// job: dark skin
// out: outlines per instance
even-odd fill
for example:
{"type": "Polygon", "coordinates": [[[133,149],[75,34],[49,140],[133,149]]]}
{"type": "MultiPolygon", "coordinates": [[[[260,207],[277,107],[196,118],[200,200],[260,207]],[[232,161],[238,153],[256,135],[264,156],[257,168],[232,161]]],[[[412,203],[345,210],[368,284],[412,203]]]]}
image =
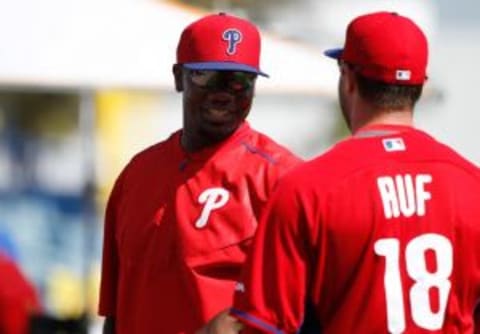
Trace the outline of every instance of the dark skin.
{"type": "MultiPolygon", "coordinates": [[[[194,152],[220,143],[234,133],[247,117],[249,113],[254,95],[254,86],[244,91],[235,93],[223,88],[214,90],[198,87],[192,83],[189,71],[179,64],[174,64],[173,71],[176,92],[182,92],[183,100],[183,129],[181,139],[181,145],[188,152],[194,152]]],[[[103,329],[103,334],[115,334],[115,318],[110,316],[106,318],[103,329]]]]}
{"type": "Polygon", "coordinates": [[[247,116],[250,110],[254,94],[254,87],[245,91],[238,93],[234,93],[224,89],[211,90],[195,86],[191,81],[188,70],[180,65],[174,64],[173,69],[176,90],[183,93],[183,131],[181,141],[182,146],[186,151],[193,152],[219,143],[227,138],[240,126],[247,116]]]}

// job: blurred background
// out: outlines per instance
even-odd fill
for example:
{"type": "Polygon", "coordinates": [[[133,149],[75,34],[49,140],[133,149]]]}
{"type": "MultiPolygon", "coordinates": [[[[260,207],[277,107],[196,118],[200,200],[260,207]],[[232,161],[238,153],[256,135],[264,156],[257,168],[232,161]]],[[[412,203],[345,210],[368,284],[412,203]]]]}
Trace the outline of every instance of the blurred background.
{"type": "Polygon", "coordinates": [[[476,87],[480,72],[475,60],[480,59],[480,2],[473,0],[261,0],[214,0],[180,1],[143,0],[90,0],[76,1],[54,0],[0,0],[0,250],[16,262],[39,292],[49,329],[46,333],[100,333],[100,320],[96,315],[104,207],[113,182],[121,169],[136,152],[163,139],[181,126],[181,98],[174,90],[171,67],[175,60],[176,43],[183,27],[208,12],[226,11],[252,20],[260,26],[263,36],[262,67],[272,78],[257,80],[257,93],[249,120],[254,127],[265,132],[306,159],[324,151],[335,141],[347,135],[336,101],[337,69],[335,63],[322,56],[323,49],[342,45],[346,26],[353,17],[373,10],[392,10],[411,17],[424,29],[430,41],[429,78],[424,96],[416,111],[417,126],[430,132],[440,140],[450,145],[475,163],[480,165],[480,137],[477,129],[480,119],[476,87]]]}

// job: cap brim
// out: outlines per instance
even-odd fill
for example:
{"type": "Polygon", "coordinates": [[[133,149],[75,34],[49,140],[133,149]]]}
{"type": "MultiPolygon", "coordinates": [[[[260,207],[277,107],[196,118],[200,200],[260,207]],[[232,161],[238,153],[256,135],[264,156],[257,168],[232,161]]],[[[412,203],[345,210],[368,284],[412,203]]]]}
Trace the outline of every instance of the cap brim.
{"type": "Polygon", "coordinates": [[[331,49],[324,51],[324,55],[325,55],[328,57],[335,59],[340,59],[343,53],[343,48],[334,48],[336,49],[331,49]]]}
{"type": "Polygon", "coordinates": [[[265,77],[269,77],[269,75],[265,73],[254,67],[248,65],[230,62],[200,62],[198,63],[187,63],[181,64],[186,68],[192,70],[207,70],[230,71],[241,71],[245,72],[254,73],[265,77]]]}

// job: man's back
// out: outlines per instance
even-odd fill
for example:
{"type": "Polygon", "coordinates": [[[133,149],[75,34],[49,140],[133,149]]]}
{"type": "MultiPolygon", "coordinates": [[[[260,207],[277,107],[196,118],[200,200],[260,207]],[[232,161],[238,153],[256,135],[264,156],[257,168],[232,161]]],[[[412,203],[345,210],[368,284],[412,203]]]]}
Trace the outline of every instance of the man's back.
{"type": "MultiPolygon", "coordinates": [[[[480,173],[478,169],[447,147],[437,142],[424,133],[413,129],[413,114],[427,78],[428,40],[420,27],[412,20],[395,12],[380,11],[357,16],[348,24],[343,47],[326,50],[325,55],[336,60],[339,70],[338,93],[340,109],[348,127],[354,136],[338,144],[322,156],[296,169],[283,178],[272,197],[269,207],[256,235],[254,245],[245,266],[245,275],[236,292],[234,306],[230,313],[248,326],[241,334],[250,334],[257,328],[270,332],[296,333],[304,315],[306,301],[315,306],[317,319],[323,327],[322,333],[472,333],[480,324],[478,313],[474,322],[473,317],[480,295],[480,173]]],[[[214,325],[227,323],[220,318],[214,325]]]]}
{"type": "MultiPolygon", "coordinates": [[[[234,306],[272,324],[280,324],[279,328],[288,333],[296,331],[302,318],[299,312],[306,297],[313,302],[323,333],[473,333],[472,314],[480,295],[480,176],[478,169],[424,133],[411,128],[391,126],[361,130],[353,137],[338,144],[324,155],[297,168],[283,179],[274,197],[275,224],[268,224],[271,230],[258,232],[269,237],[262,249],[277,249],[276,259],[253,260],[257,272],[261,266],[265,282],[274,286],[273,290],[246,284],[246,296],[238,299],[234,306]],[[299,287],[293,295],[288,295],[286,286],[299,287]],[[308,237],[302,245],[298,244],[298,234],[308,237]],[[286,273],[277,271],[281,267],[293,269],[286,273]],[[252,310],[250,305],[263,306],[252,310]]],[[[249,318],[240,312],[239,317],[249,318]]]]}
{"type": "Polygon", "coordinates": [[[318,305],[325,324],[332,324],[324,328],[326,332],[339,333],[346,329],[358,332],[381,333],[388,329],[392,333],[438,330],[463,333],[471,330],[471,314],[480,295],[480,182],[478,170],[446,148],[420,132],[410,130],[383,137],[361,138],[362,131],[355,138],[339,144],[332,152],[316,162],[322,170],[334,166],[335,175],[325,185],[319,185],[321,193],[320,202],[324,204],[320,222],[313,226],[313,245],[327,241],[326,252],[319,251],[318,263],[313,298],[318,305]],[[337,203],[333,207],[327,203],[337,203]],[[368,160],[361,158],[368,155],[368,160]]]}

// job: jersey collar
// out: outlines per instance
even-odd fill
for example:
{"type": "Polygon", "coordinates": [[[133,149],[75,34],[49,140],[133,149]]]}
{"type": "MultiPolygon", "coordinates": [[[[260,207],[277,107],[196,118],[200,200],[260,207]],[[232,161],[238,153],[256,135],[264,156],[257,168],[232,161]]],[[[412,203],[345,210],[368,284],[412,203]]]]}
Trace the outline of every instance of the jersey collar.
{"type": "Polygon", "coordinates": [[[185,159],[189,161],[203,161],[207,160],[217,153],[225,149],[241,142],[245,135],[249,133],[251,129],[249,123],[245,120],[237,129],[235,132],[226,139],[215,145],[210,146],[194,152],[189,152],[185,151],[181,144],[181,135],[182,131],[177,132],[177,137],[175,141],[178,148],[181,152],[185,159]]]}
{"type": "Polygon", "coordinates": [[[357,130],[351,137],[357,138],[361,138],[378,137],[387,136],[404,132],[414,130],[412,126],[405,125],[383,124],[376,124],[372,125],[366,126],[357,130]]]}

